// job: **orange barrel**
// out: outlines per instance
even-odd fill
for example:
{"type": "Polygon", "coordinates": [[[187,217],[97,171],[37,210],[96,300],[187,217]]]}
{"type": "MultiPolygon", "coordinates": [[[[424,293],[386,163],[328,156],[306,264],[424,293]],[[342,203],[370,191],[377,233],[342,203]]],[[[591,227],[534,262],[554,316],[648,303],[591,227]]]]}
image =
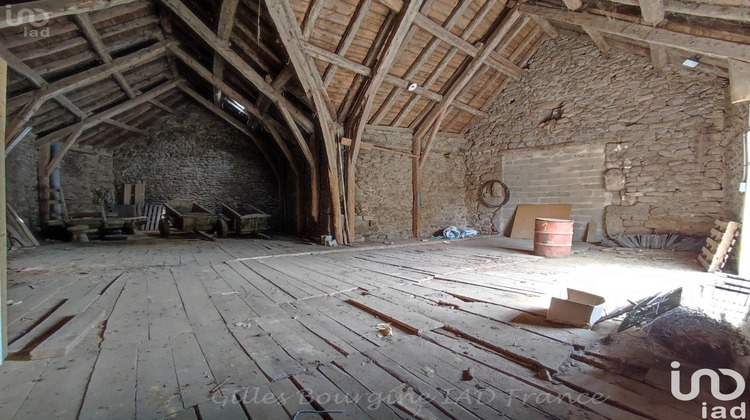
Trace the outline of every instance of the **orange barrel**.
{"type": "Polygon", "coordinates": [[[543,218],[536,218],[535,223],[534,248],[534,254],[540,256],[551,258],[557,258],[566,257],[570,255],[572,244],[574,221],[570,220],[543,218]]]}

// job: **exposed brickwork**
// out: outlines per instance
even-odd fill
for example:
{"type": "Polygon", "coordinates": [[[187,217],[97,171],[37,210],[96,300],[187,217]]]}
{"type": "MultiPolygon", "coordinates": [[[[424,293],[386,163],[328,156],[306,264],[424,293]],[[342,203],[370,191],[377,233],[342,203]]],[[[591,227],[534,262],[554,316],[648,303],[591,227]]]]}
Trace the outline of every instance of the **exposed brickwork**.
{"type": "MultiPolygon", "coordinates": [[[[704,235],[717,217],[736,218],[740,196],[736,192],[741,176],[743,109],[729,104],[725,79],[681,68],[670,67],[664,74],[655,73],[649,59],[615,49],[604,55],[589,43],[563,35],[558,39],[546,41],[530,62],[528,72],[520,82],[511,82],[489,110],[490,116],[478,122],[466,136],[471,145],[467,159],[467,202],[472,214],[470,221],[488,232],[492,212],[477,205],[476,192],[483,181],[501,175],[499,156],[506,150],[516,150],[532,159],[548,152],[537,149],[543,146],[571,144],[590,144],[592,148],[605,148],[605,172],[602,182],[613,198],[606,212],[606,225],[609,235],[625,233],[675,232],[704,235]],[[548,120],[556,108],[561,111],[561,118],[548,120]]],[[[543,194],[515,189],[512,193],[530,198],[542,198],[543,194]]],[[[509,219],[505,213],[495,216],[495,223],[509,219]]],[[[602,190],[598,199],[606,200],[610,196],[602,190]]],[[[572,194],[581,189],[571,185],[568,192],[572,194]]]]}
{"type": "Polygon", "coordinates": [[[606,192],[603,185],[604,160],[604,145],[576,145],[557,147],[537,151],[532,154],[520,150],[507,152],[502,155],[503,163],[503,180],[511,192],[511,198],[502,211],[502,226],[508,226],[518,204],[572,204],[570,219],[575,220],[574,231],[574,240],[583,239],[589,225],[593,227],[597,236],[602,234],[604,209],[611,200],[611,194],[606,192]]]}

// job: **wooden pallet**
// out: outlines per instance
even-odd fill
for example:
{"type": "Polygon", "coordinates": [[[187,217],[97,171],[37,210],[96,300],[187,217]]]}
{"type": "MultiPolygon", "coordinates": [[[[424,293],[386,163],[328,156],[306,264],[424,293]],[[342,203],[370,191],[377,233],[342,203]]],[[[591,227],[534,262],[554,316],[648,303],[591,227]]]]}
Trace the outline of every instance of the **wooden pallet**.
{"type": "Polygon", "coordinates": [[[724,266],[736,242],[741,224],[738,222],[716,220],[715,227],[711,230],[710,235],[706,240],[706,245],[702,248],[702,252],[698,257],[699,262],[706,268],[708,272],[715,272],[721,270],[724,266]]]}
{"type": "Polygon", "coordinates": [[[145,231],[158,231],[158,224],[161,217],[164,212],[164,206],[161,204],[156,204],[154,205],[146,205],[144,211],[144,215],[146,218],[146,222],[143,229],[145,231]]]}

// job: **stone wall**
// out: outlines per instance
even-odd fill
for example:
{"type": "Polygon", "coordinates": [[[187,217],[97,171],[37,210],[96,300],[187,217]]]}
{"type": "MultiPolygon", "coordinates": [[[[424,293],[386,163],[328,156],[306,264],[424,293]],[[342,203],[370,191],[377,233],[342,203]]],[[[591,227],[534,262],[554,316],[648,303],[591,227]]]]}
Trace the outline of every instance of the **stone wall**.
{"type": "MultiPolygon", "coordinates": [[[[374,150],[362,150],[358,158],[356,186],[356,215],[355,228],[357,240],[392,240],[412,237],[412,161],[410,157],[374,150]]],[[[465,164],[458,147],[463,145],[461,141],[454,138],[438,137],[423,170],[421,221],[421,234],[425,236],[451,225],[466,226],[466,216],[464,194],[465,164]]],[[[379,146],[410,153],[412,136],[403,133],[384,131],[367,131],[363,140],[379,146]]]]}
{"type": "Polygon", "coordinates": [[[146,184],[146,202],[161,202],[171,200],[189,200],[198,202],[213,210],[218,210],[218,203],[223,202],[231,206],[241,203],[251,204],[271,215],[278,207],[277,184],[272,172],[255,146],[241,133],[201,107],[191,103],[180,109],[178,114],[166,118],[148,129],[152,138],[133,138],[115,150],[114,155],[115,180],[117,184],[142,182],[146,184]]]}
{"type": "MultiPolygon", "coordinates": [[[[649,59],[615,49],[604,55],[589,42],[566,34],[557,39],[546,41],[529,63],[527,74],[518,82],[511,82],[488,111],[490,116],[478,122],[466,135],[471,147],[467,156],[467,203],[472,213],[470,220],[489,232],[493,212],[478,205],[475,197],[481,182],[499,175],[500,152],[513,149],[534,159],[545,153],[539,147],[570,144],[587,145],[605,150],[606,188],[613,198],[606,212],[606,228],[609,235],[625,233],[676,232],[687,234],[705,234],[717,217],[736,218],[740,195],[736,193],[741,176],[743,110],[730,104],[727,97],[727,79],[673,66],[661,75],[654,71],[649,59]]],[[[497,222],[508,217],[494,215],[497,222]]],[[[606,199],[610,196],[602,192],[599,198],[606,199]]]]}
{"type": "Polygon", "coordinates": [[[95,200],[95,192],[105,193],[111,203],[116,198],[113,168],[113,157],[111,151],[104,149],[97,149],[89,147],[71,149],[63,158],[60,169],[61,183],[67,206],[69,212],[84,211],[95,211],[99,208],[95,200]]]}
{"type": "Polygon", "coordinates": [[[6,194],[7,200],[30,227],[34,230],[39,230],[38,181],[37,170],[38,154],[32,138],[26,138],[14,148],[6,158],[6,194]]]}

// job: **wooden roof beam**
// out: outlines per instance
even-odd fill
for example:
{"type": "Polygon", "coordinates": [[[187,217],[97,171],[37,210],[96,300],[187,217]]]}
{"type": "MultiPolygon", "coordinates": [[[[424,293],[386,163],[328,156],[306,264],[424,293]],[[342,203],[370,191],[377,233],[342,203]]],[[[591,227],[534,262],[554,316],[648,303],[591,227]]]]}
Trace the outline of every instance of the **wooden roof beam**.
{"type": "Polygon", "coordinates": [[[346,131],[351,131],[352,144],[348,158],[346,181],[347,219],[349,232],[353,235],[355,224],[355,195],[356,165],[366,124],[369,122],[370,114],[373,109],[377,93],[402,49],[402,45],[415,18],[419,13],[423,0],[412,0],[398,14],[392,30],[384,46],[384,50],[374,69],[370,78],[366,83],[364,93],[360,100],[359,114],[355,111],[354,118],[346,131]]]}
{"type": "MultiPolygon", "coordinates": [[[[414,22],[419,26],[450,45],[455,47],[472,57],[476,57],[478,53],[479,49],[461,37],[454,34],[449,30],[438,24],[428,17],[420,13],[414,22]]],[[[493,50],[485,61],[487,65],[516,79],[520,79],[523,75],[525,71],[493,50]]]]}
{"type": "Polygon", "coordinates": [[[609,44],[605,39],[602,33],[597,30],[587,27],[581,28],[587,33],[599,50],[603,53],[607,53],[611,48],[609,44]]]}
{"type": "MultiPolygon", "coordinates": [[[[342,244],[348,243],[344,239],[340,195],[340,172],[337,161],[337,144],[336,139],[339,129],[334,109],[318,72],[311,57],[305,54],[304,46],[307,40],[297,22],[293,9],[287,0],[280,0],[266,3],[268,11],[300,81],[308,96],[312,98],[316,110],[321,131],[323,135],[323,142],[326,155],[327,174],[329,191],[331,202],[332,224],[333,234],[338,242],[342,244]]],[[[352,238],[354,232],[350,232],[350,238],[352,238]]]]}
{"type": "MultiPolygon", "coordinates": [[[[342,68],[363,76],[368,77],[372,74],[372,70],[365,66],[347,59],[329,51],[311,44],[308,44],[304,50],[313,57],[330,63],[334,63],[342,68]]],[[[423,87],[418,86],[414,93],[424,97],[432,101],[439,102],[442,100],[443,96],[423,87]]],[[[406,80],[387,74],[383,81],[386,83],[404,90],[409,86],[410,82],[406,80]]],[[[487,115],[485,112],[478,110],[458,101],[454,101],[451,105],[464,111],[482,117],[487,115]]]]}
{"type": "Polygon", "coordinates": [[[569,10],[574,11],[581,9],[583,6],[583,4],[581,0],[563,0],[564,3],[569,10]]]}
{"type": "MultiPolygon", "coordinates": [[[[433,84],[437,82],[441,74],[442,74],[458,52],[457,46],[452,46],[425,81],[422,88],[429,90],[433,84]]],[[[479,10],[471,22],[462,32],[461,39],[465,40],[472,35],[491,10],[496,5],[497,1],[487,1],[479,10]]],[[[413,108],[417,103],[417,96],[412,96],[408,101],[405,106],[401,109],[391,125],[400,126],[405,118],[408,116],[413,108]]],[[[460,103],[458,100],[454,103],[460,103]]],[[[432,39],[437,41],[437,38],[432,39]]]]}
{"type": "Polygon", "coordinates": [[[91,116],[80,122],[47,135],[41,138],[36,141],[36,146],[40,147],[51,143],[61,136],[67,136],[81,129],[85,130],[116,116],[134,107],[142,104],[176,87],[177,82],[181,79],[173,79],[149,91],[101,113],[91,116]]]}
{"type": "Polygon", "coordinates": [[[750,62],[750,48],[743,44],[685,34],[639,24],[610,19],[605,17],[588,14],[562,11],[551,8],[531,5],[526,3],[519,6],[521,11],[530,15],[539,16],[551,21],[583,26],[608,34],[616,35],[628,39],[655,44],[722,59],[731,58],[742,61],[750,62]]]}
{"type": "MultiPolygon", "coordinates": [[[[115,61],[107,50],[102,38],[96,29],[92,21],[87,13],[82,13],[75,16],[76,21],[84,35],[98,56],[107,64],[111,64],[115,61]]],[[[121,71],[115,70],[113,75],[117,83],[129,98],[135,98],[138,94],[125,78],[121,71]]],[[[148,102],[150,102],[160,109],[165,108],[155,98],[148,102]]],[[[116,121],[107,121],[112,125],[116,125],[116,121]]]]}
{"type": "MultiPolygon", "coordinates": [[[[416,60],[410,64],[406,72],[402,77],[406,80],[411,80],[423,65],[432,55],[439,45],[440,39],[434,36],[420,52],[416,60]]],[[[376,112],[370,122],[372,124],[379,124],[399,97],[402,91],[394,87],[376,112]]],[[[445,29],[450,30],[462,16],[471,1],[462,1],[452,11],[443,26],[445,29]]],[[[482,8],[470,25],[471,26],[475,25],[475,21],[483,18],[482,14],[484,10],[488,11],[495,4],[496,0],[488,0],[482,7],[482,8]]],[[[413,26],[404,42],[407,44],[416,31],[416,26],[413,26]]],[[[413,95],[407,103],[407,107],[417,99],[413,95]]],[[[439,71],[440,64],[433,70],[433,74],[439,71]]],[[[420,12],[425,13],[424,6],[420,12]]],[[[476,21],[476,26],[480,23],[476,21]]]]}
{"type": "MultiPolygon", "coordinates": [[[[367,13],[371,0],[363,0],[358,4],[353,17],[337,46],[335,51],[337,55],[344,56],[353,42],[354,38],[362,23],[367,13]]],[[[323,77],[323,82],[326,87],[329,85],[335,76],[338,67],[334,64],[330,64],[328,68],[325,71],[323,77]]]]}
{"type": "Polygon", "coordinates": [[[21,4],[11,5],[8,12],[0,22],[0,29],[25,24],[42,21],[47,21],[59,17],[89,12],[106,9],[125,4],[131,3],[138,0],[38,0],[38,1],[19,3],[21,4]],[[8,15],[12,19],[6,19],[8,15]],[[31,9],[32,13],[27,12],[31,9]],[[20,13],[23,9],[24,13],[20,13]]]}
{"type": "MultiPolygon", "coordinates": [[[[217,33],[217,41],[227,44],[232,32],[239,2],[239,0],[223,0],[221,7],[217,33]]],[[[214,52],[213,73],[219,80],[223,80],[223,76],[225,68],[224,62],[221,56],[218,52],[214,52]]],[[[218,105],[221,100],[221,91],[214,87],[214,104],[218,105]]]]}
{"type": "Polygon", "coordinates": [[[315,126],[312,121],[283,96],[279,91],[275,89],[259,74],[224,42],[221,42],[215,34],[189,9],[179,0],[160,0],[163,4],[190,26],[193,31],[210,46],[221,55],[224,60],[235,68],[257,89],[264,95],[268,96],[275,104],[281,103],[289,109],[295,121],[308,132],[312,132],[315,126]]]}
{"type": "MultiPolygon", "coordinates": [[[[476,57],[471,60],[463,71],[450,86],[446,92],[442,101],[435,106],[420,124],[419,128],[415,131],[415,138],[422,139],[428,132],[438,118],[447,114],[447,110],[455,98],[459,95],[466,85],[480,68],[493,50],[498,46],[505,36],[522,16],[517,9],[513,9],[505,19],[494,31],[487,40],[476,57]]],[[[427,155],[421,153],[421,160],[423,161],[427,155]]],[[[423,149],[429,150],[430,143],[423,149]]]]}
{"type": "MultiPolygon", "coordinates": [[[[707,2],[695,2],[675,0],[661,0],[663,11],[672,13],[735,21],[748,23],[750,20],[750,11],[747,6],[733,6],[705,3],[707,2]]],[[[609,0],[614,3],[643,7],[644,0],[609,0]]]]}
{"type": "Polygon", "coordinates": [[[658,24],[664,20],[665,16],[665,10],[663,0],[638,0],[639,4],[641,8],[641,12],[644,23],[654,26],[658,24]]]}

